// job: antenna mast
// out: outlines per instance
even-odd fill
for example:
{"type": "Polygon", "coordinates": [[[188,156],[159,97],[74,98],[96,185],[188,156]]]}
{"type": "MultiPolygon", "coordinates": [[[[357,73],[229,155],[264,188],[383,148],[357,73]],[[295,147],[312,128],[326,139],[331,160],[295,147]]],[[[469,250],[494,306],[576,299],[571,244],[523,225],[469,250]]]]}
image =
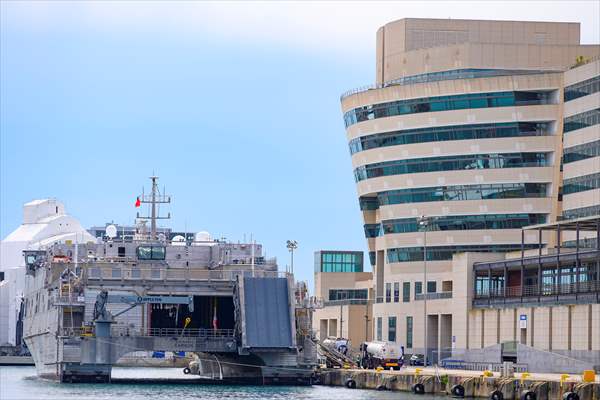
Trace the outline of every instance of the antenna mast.
{"type": "Polygon", "coordinates": [[[170,203],[172,199],[168,195],[159,193],[158,188],[157,182],[158,178],[157,176],[151,176],[150,178],[152,182],[152,190],[150,195],[141,194],[140,199],[140,203],[145,203],[151,205],[150,215],[145,217],[140,216],[139,211],[137,214],[137,219],[146,220],[150,220],[151,224],[151,233],[150,240],[157,240],[157,220],[162,219],[170,219],[170,212],[166,217],[162,217],[158,214],[157,209],[157,205],[170,203]]]}

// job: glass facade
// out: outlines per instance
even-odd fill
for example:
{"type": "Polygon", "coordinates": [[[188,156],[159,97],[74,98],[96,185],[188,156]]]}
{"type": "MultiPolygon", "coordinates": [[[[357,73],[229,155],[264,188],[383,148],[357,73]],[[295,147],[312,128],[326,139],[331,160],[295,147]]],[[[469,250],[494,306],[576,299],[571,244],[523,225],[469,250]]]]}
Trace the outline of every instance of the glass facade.
{"type": "MultiPolygon", "coordinates": [[[[519,229],[525,226],[538,224],[546,222],[546,214],[487,214],[483,215],[471,215],[443,216],[432,218],[427,227],[427,231],[446,231],[469,230],[511,229],[519,229]]],[[[402,218],[404,219],[385,220],[381,222],[382,228],[377,232],[380,234],[392,234],[416,232],[421,230],[418,223],[417,218],[402,218]]]]}
{"type": "MultiPolygon", "coordinates": [[[[520,244],[508,245],[467,245],[445,246],[427,246],[427,261],[451,260],[454,253],[465,252],[505,252],[518,250],[522,249],[520,244]]],[[[408,247],[404,248],[392,248],[387,250],[387,258],[389,263],[410,262],[423,261],[423,247],[408,247]]],[[[526,244],[524,249],[537,248],[537,244],[526,244]]],[[[415,283],[415,294],[421,293],[417,288],[417,283],[415,283]]],[[[420,289],[422,283],[418,282],[420,289]]]]}
{"type": "Polygon", "coordinates": [[[594,215],[600,215],[600,205],[596,205],[592,206],[566,210],[562,211],[563,218],[568,219],[572,219],[586,217],[594,215]]]}
{"type": "Polygon", "coordinates": [[[565,87],[564,92],[564,102],[572,100],[588,95],[595,93],[600,91],[600,76],[596,76],[587,80],[565,87]]]}
{"type": "Polygon", "coordinates": [[[511,122],[509,123],[477,124],[439,127],[394,131],[359,137],[351,140],[349,144],[350,153],[354,154],[358,152],[375,148],[416,143],[459,140],[467,140],[491,138],[534,136],[548,135],[548,123],[537,122],[511,122]]]}
{"type": "Polygon", "coordinates": [[[355,299],[368,299],[368,289],[329,289],[329,300],[332,301],[336,300],[355,299]]]}
{"type": "Polygon", "coordinates": [[[406,347],[408,348],[412,348],[413,346],[413,317],[411,316],[407,316],[406,319],[406,347]]]}
{"type": "Polygon", "coordinates": [[[395,342],[396,340],[396,318],[395,316],[393,317],[388,317],[388,342],[395,342]]]}
{"type": "Polygon", "coordinates": [[[563,132],[566,133],[591,126],[600,124],[600,108],[590,110],[582,113],[571,116],[564,119],[563,132]]]}
{"type": "Polygon", "coordinates": [[[370,203],[370,209],[377,209],[383,205],[387,205],[411,203],[423,202],[444,201],[482,200],[495,199],[522,198],[539,198],[547,196],[547,184],[543,183],[509,183],[507,184],[492,184],[470,185],[444,186],[420,188],[416,188],[379,192],[377,197],[360,197],[360,203],[370,203]]]}
{"type": "Polygon", "coordinates": [[[410,302],[410,286],[411,286],[410,282],[404,282],[403,285],[403,302],[410,302]]]}
{"type": "Polygon", "coordinates": [[[600,156],[600,140],[596,141],[590,142],[575,146],[563,149],[563,164],[567,164],[573,162],[600,156]]]}
{"type": "Polygon", "coordinates": [[[600,173],[596,173],[594,174],[586,175],[568,179],[563,180],[563,194],[565,195],[600,188],[600,173]]]}
{"type": "Polygon", "coordinates": [[[486,169],[547,166],[549,162],[549,153],[529,153],[522,153],[484,154],[451,156],[436,157],[420,159],[398,160],[370,164],[356,168],[354,172],[356,182],[372,178],[383,176],[429,172],[459,170],[486,169]]]}
{"type": "Polygon", "coordinates": [[[385,286],[385,301],[386,303],[390,303],[391,301],[391,283],[386,283],[385,286]]]}
{"type": "Polygon", "coordinates": [[[382,340],[382,317],[377,317],[376,322],[377,326],[376,328],[377,336],[377,340],[380,341],[382,340]]]}
{"type": "Polygon", "coordinates": [[[399,290],[400,292],[399,286],[399,282],[394,282],[394,302],[397,303],[399,302],[399,294],[400,296],[399,290]]]}
{"type": "Polygon", "coordinates": [[[548,104],[551,92],[547,91],[510,91],[508,92],[476,93],[401,100],[358,107],[345,113],[344,118],[346,128],[359,122],[380,118],[407,114],[453,110],[528,105],[548,104]]]}
{"type": "Polygon", "coordinates": [[[315,253],[315,272],[363,272],[363,252],[343,251],[319,251],[315,253]]]}

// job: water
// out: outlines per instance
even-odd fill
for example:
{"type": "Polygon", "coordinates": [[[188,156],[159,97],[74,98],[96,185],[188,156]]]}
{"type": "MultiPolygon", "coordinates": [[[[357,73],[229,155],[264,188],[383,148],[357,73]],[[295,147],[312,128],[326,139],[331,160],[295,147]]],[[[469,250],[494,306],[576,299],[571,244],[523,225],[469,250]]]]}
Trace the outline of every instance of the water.
{"type": "MultiPolygon", "coordinates": [[[[313,386],[309,387],[274,386],[211,386],[176,384],[62,384],[37,378],[34,367],[0,366],[0,400],[7,400],[185,400],[189,399],[218,400],[238,399],[243,400],[361,400],[425,400],[434,398],[427,396],[416,396],[409,393],[397,392],[380,392],[372,390],[354,390],[338,387],[313,386]]],[[[181,369],[123,368],[114,368],[113,377],[174,377],[181,378],[181,369]]]]}

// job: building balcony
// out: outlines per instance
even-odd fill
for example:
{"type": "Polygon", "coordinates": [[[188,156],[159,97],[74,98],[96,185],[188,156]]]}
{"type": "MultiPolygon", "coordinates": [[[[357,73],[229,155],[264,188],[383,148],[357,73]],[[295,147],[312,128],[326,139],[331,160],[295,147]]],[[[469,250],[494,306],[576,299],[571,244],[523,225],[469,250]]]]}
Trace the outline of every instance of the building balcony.
{"type": "Polygon", "coordinates": [[[450,291],[446,292],[438,292],[423,294],[424,293],[415,294],[415,300],[424,300],[425,298],[428,300],[447,299],[452,298],[452,293],[453,292],[450,291]]]}

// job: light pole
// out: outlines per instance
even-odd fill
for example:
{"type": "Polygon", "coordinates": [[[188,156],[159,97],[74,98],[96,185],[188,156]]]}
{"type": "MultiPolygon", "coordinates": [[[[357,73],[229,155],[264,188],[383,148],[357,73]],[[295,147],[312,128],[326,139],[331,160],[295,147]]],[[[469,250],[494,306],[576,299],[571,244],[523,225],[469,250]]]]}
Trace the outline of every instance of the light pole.
{"type": "Polygon", "coordinates": [[[427,242],[427,234],[426,234],[429,223],[429,218],[423,215],[418,220],[419,227],[422,229],[424,238],[424,248],[423,255],[424,259],[423,272],[424,280],[422,288],[424,303],[424,310],[423,314],[424,318],[424,367],[427,367],[428,355],[428,349],[427,308],[427,242]]]}
{"type": "Polygon", "coordinates": [[[297,241],[293,240],[287,240],[286,248],[290,251],[291,255],[291,273],[294,274],[294,260],[293,256],[294,254],[294,250],[297,249],[298,245],[297,241]]]}

